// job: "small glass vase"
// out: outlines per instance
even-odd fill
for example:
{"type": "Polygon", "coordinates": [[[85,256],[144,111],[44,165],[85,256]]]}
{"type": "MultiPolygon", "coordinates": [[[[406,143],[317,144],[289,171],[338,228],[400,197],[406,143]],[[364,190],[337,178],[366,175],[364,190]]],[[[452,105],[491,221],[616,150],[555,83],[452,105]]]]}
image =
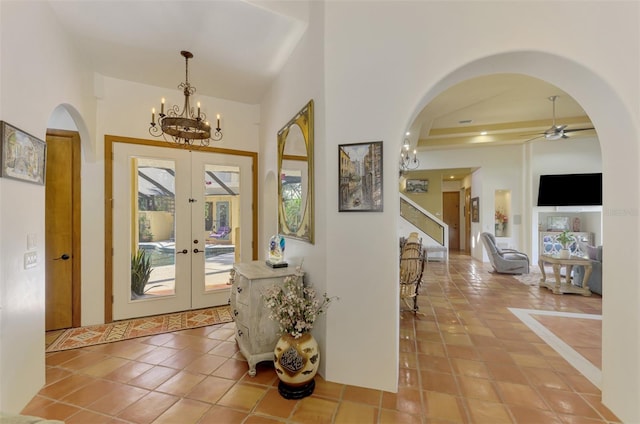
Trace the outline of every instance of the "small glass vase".
{"type": "Polygon", "coordinates": [[[269,244],[268,261],[273,264],[278,264],[285,263],[285,238],[278,234],[271,237],[269,244]]]}
{"type": "Polygon", "coordinates": [[[274,350],[275,357],[274,362],[275,371],[280,381],[278,388],[280,395],[287,399],[300,399],[312,394],[315,387],[315,382],[314,378],[318,370],[320,359],[320,355],[317,342],[313,336],[309,333],[305,333],[297,339],[288,334],[282,335],[278,341],[274,350]]]}

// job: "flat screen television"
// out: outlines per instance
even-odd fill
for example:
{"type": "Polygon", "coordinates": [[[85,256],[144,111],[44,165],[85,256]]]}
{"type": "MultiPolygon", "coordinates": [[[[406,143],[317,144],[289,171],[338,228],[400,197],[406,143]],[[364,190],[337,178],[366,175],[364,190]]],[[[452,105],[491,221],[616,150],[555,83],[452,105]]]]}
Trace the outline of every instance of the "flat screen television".
{"type": "Polygon", "coordinates": [[[591,206],[602,205],[602,173],[587,173],[585,174],[572,174],[540,175],[539,184],[538,200],[537,206],[591,206]]]}

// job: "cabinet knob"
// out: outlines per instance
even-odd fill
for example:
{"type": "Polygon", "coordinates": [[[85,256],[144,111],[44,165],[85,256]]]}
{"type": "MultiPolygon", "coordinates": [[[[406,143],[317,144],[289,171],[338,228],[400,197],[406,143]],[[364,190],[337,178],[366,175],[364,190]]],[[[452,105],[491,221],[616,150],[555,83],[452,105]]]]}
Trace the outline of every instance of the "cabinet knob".
{"type": "Polygon", "coordinates": [[[233,311],[235,317],[236,316],[238,315],[238,311],[234,309],[234,313],[233,311]]]}
{"type": "Polygon", "coordinates": [[[238,330],[237,333],[239,337],[242,337],[243,333],[241,330],[238,330]]]}
{"type": "Polygon", "coordinates": [[[241,287],[237,287],[237,293],[241,293],[243,289],[241,287]]]}

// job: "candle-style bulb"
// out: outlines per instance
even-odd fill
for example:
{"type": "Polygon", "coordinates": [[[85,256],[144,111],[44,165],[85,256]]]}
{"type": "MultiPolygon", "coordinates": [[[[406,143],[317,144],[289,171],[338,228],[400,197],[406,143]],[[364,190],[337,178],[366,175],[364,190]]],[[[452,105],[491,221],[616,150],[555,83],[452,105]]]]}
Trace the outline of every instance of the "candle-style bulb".
{"type": "Polygon", "coordinates": [[[161,115],[164,114],[165,98],[162,98],[161,101],[161,115]]]}
{"type": "Polygon", "coordinates": [[[217,114],[217,127],[219,130],[220,126],[220,114],[217,114]]]}
{"type": "Polygon", "coordinates": [[[152,108],[152,124],[156,123],[155,122],[155,108],[152,108]]]}
{"type": "Polygon", "coordinates": [[[200,118],[200,106],[201,108],[200,102],[197,102],[197,117],[200,118]]]}

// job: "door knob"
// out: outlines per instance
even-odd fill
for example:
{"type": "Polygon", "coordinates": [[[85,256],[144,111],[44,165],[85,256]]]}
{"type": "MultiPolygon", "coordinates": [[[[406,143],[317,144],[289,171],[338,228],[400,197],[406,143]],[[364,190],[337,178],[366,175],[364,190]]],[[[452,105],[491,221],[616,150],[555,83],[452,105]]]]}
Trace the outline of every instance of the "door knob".
{"type": "Polygon", "coordinates": [[[66,260],[70,259],[70,255],[69,255],[65,253],[65,254],[62,255],[58,258],[54,258],[54,260],[66,260]]]}
{"type": "Polygon", "coordinates": [[[197,254],[198,253],[202,252],[202,251],[196,248],[192,251],[197,254]]]}
{"type": "Polygon", "coordinates": [[[176,254],[187,254],[188,252],[188,250],[186,249],[181,250],[183,251],[177,251],[176,254]]]}

